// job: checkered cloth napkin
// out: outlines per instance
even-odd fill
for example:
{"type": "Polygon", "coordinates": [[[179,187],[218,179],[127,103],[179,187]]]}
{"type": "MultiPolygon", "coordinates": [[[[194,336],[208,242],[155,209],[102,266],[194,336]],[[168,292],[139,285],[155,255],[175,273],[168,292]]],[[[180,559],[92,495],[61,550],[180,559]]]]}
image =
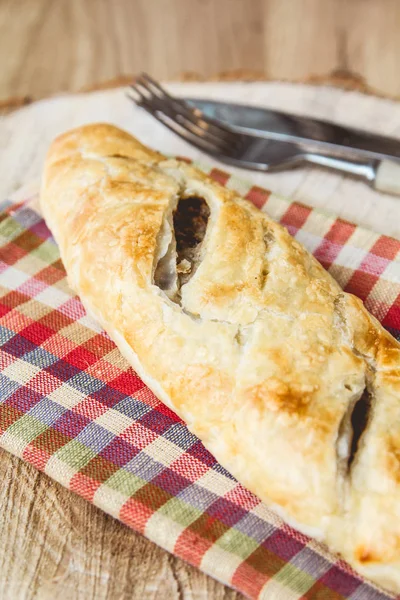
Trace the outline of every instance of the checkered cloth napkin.
{"type": "MultiPolygon", "coordinates": [[[[158,400],[123,359],[113,343],[97,324],[87,317],[80,301],[69,289],[57,248],[37,209],[37,197],[20,203],[6,202],[1,206],[0,221],[0,446],[25,460],[164,548],[249,597],[284,600],[305,599],[335,599],[381,600],[393,597],[361,579],[344,562],[329,554],[326,548],[290,528],[223,469],[177,416],[158,400]]],[[[281,223],[318,258],[344,288],[362,298],[368,308],[396,338],[400,339],[400,242],[363,229],[300,204],[281,199],[260,188],[251,186],[213,168],[210,175],[224,185],[234,188],[281,223]]]]}

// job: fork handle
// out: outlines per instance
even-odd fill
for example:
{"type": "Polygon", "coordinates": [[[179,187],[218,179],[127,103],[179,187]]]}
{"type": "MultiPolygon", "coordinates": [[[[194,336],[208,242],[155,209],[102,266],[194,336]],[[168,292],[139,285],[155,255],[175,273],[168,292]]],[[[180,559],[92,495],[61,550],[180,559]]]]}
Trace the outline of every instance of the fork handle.
{"type": "Polygon", "coordinates": [[[378,191],[390,194],[400,195],[400,162],[398,162],[387,160],[381,160],[376,169],[375,179],[372,186],[378,191]]]}

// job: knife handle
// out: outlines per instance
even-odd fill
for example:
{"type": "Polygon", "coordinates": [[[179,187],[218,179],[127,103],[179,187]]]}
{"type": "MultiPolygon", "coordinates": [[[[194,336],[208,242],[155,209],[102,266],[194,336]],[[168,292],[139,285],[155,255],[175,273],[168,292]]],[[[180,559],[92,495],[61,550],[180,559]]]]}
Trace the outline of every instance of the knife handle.
{"type": "Polygon", "coordinates": [[[381,160],[376,169],[375,179],[373,183],[374,188],[378,191],[390,194],[400,195],[400,162],[398,162],[387,160],[381,160]]]}

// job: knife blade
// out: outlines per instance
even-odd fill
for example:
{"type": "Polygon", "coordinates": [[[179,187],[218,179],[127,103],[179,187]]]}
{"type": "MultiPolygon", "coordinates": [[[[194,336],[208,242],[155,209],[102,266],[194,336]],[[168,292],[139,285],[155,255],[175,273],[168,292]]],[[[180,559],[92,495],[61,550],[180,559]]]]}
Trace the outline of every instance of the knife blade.
{"type": "Polygon", "coordinates": [[[196,98],[184,98],[188,103],[200,110],[207,116],[226,123],[236,130],[260,137],[292,142],[320,151],[328,151],[350,157],[374,159],[383,159],[400,160],[400,140],[390,137],[380,135],[353,128],[346,127],[332,122],[295,115],[274,110],[251,106],[196,98]]]}

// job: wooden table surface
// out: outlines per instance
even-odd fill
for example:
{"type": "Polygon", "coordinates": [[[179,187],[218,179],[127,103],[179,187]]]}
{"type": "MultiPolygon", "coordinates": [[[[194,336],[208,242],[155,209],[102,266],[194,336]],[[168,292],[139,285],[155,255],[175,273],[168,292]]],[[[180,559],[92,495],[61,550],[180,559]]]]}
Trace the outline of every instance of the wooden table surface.
{"type": "Polygon", "coordinates": [[[134,532],[20,460],[0,450],[0,578],[0,599],[5,600],[53,600],[59,596],[63,600],[158,600],[162,599],[177,600],[197,599],[238,600],[243,597],[161,549],[151,542],[134,532]]]}
{"type": "Polygon", "coordinates": [[[301,80],[334,78],[388,97],[400,97],[400,78],[398,74],[398,59],[400,52],[400,2],[396,0],[0,0],[0,102],[27,96],[37,99],[62,90],[75,91],[102,81],[147,70],[157,78],[172,79],[183,75],[209,78],[213,76],[301,80]]]}
{"type": "MultiPolygon", "coordinates": [[[[341,80],[364,89],[373,89],[386,96],[400,96],[400,80],[398,73],[400,3],[395,0],[219,0],[0,0],[0,99],[7,103],[13,98],[40,98],[63,90],[71,91],[146,69],[158,77],[173,78],[185,72],[194,73],[200,78],[222,73],[227,77],[309,79],[324,79],[339,71],[341,80]]],[[[179,600],[195,599],[232,600],[241,596],[162,550],[21,461],[0,450],[0,600],[52,599],[59,595],[66,600],[164,599],[179,600]]]]}

